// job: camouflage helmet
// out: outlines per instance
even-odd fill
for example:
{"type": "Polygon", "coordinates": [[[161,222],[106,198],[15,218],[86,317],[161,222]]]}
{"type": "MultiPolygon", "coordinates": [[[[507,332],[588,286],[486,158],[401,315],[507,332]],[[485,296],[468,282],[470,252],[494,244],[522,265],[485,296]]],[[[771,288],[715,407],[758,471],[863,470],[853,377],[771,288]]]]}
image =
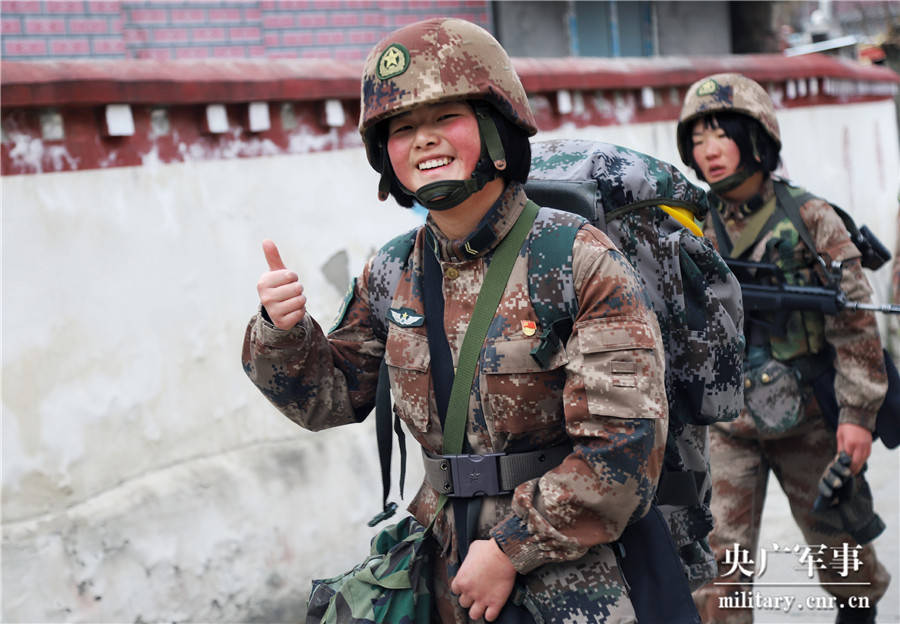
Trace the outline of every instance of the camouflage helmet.
{"type": "Polygon", "coordinates": [[[366,147],[370,163],[380,172],[380,156],[373,142],[375,128],[379,122],[420,105],[457,100],[483,99],[489,102],[510,121],[531,136],[536,133],[537,127],[524,89],[507,53],[491,34],[479,26],[465,20],[450,18],[436,18],[415,23],[396,30],[374,46],[365,63],[362,79],[359,129],[366,147]]]}
{"type": "Polygon", "coordinates": [[[734,112],[748,116],[758,121],[768,136],[773,139],[778,150],[781,146],[780,133],[773,102],[763,87],[751,79],[736,73],[720,73],[703,78],[689,87],[680,115],[677,129],[678,149],[683,162],[689,165],[692,161],[692,155],[685,152],[685,135],[691,132],[694,121],[708,114],[718,112],[734,112]]]}

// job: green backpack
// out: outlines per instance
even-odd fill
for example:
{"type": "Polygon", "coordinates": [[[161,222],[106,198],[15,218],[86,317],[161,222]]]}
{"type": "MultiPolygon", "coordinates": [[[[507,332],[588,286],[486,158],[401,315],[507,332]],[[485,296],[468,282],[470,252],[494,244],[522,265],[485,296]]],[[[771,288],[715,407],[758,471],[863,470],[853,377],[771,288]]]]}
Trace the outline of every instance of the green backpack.
{"type": "Polygon", "coordinates": [[[340,623],[372,624],[386,622],[401,624],[412,624],[430,621],[433,591],[429,585],[432,557],[429,550],[434,544],[427,539],[431,532],[409,516],[378,533],[372,540],[370,556],[351,570],[332,579],[314,580],[307,608],[307,624],[335,624],[340,623]]]}

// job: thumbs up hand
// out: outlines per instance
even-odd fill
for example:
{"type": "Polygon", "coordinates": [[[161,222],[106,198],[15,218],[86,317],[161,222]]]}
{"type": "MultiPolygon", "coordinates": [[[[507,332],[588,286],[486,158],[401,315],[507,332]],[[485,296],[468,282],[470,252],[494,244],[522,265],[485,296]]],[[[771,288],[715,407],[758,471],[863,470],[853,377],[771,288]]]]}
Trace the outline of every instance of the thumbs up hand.
{"type": "Polygon", "coordinates": [[[257,285],[257,289],[260,300],[273,324],[278,328],[284,330],[291,330],[305,315],[306,298],[303,294],[303,287],[300,283],[297,274],[286,269],[274,242],[267,239],[263,241],[263,249],[269,270],[261,275],[257,285]]]}

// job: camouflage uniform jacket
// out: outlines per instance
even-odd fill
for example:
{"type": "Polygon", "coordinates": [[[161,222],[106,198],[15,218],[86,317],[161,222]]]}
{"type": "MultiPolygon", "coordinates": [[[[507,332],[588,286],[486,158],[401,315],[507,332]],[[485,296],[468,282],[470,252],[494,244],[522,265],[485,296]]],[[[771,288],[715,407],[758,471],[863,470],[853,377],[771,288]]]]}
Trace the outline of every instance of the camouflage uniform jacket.
{"type": "MultiPolygon", "coordinates": [[[[494,537],[520,573],[526,574],[545,563],[578,560],[592,546],[616,540],[629,522],[641,517],[650,506],[662,465],[666,441],[667,407],[659,327],[633,269],[602,232],[585,223],[578,231],[572,249],[572,273],[579,309],[568,344],[552,355],[549,367],[542,370],[529,355],[541,332],[527,283],[529,238],[520,252],[484,344],[470,398],[467,439],[474,453],[531,451],[570,442],[574,448],[562,464],[535,479],[520,484],[511,495],[485,498],[476,537],[494,537]]],[[[395,409],[419,443],[434,454],[442,451],[442,430],[431,382],[429,349],[424,321],[403,326],[391,321],[384,343],[374,334],[369,290],[384,285],[370,284],[374,261],[389,261],[382,252],[367,264],[339,321],[327,337],[309,315],[291,331],[279,331],[258,314],[248,323],[242,360],[248,376],[285,415],[307,429],[317,430],[363,420],[373,407],[378,370],[383,357],[388,365],[395,409]]],[[[410,259],[395,258],[401,273],[391,310],[424,316],[421,284],[427,227],[433,235],[443,275],[444,324],[454,366],[493,250],[521,213],[527,199],[520,184],[512,183],[466,241],[449,241],[431,221],[417,231],[410,259]]],[[[421,524],[428,524],[435,510],[439,494],[425,482],[408,508],[421,524]]],[[[449,507],[435,522],[435,533],[451,563],[456,550],[449,507]]],[[[542,208],[529,234],[578,218],[570,214],[542,208]]],[[[558,291],[540,295],[559,298],[558,291]]]]}
{"type": "MultiPolygon", "coordinates": [[[[824,351],[827,342],[834,350],[835,390],[840,411],[839,422],[856,424],[874,430],[875,418],[887,391],[887,380],[876,319],[874,312],[845,310],[837,315],[826,315],[813,311],[795,311],[788,318],[786,339],[770,338],[774,358],[787,362],[824,351]]],[[[840,286],[850,301],[870,302],[872,290],[862,270],[859,251],[853,244],[841,219],[826,201],[812,197],[800,207],[800,216],[806,226],[819,253],[833,260],[843,262],[840,286]]],[[[781,267],[788,284],[816,284],[819,278],[811,273],[815,257],[803,242],[789,219],[781,212],[782,218],[760,236],[746,255],[752,261],[773,262],[781,267]]],[[[776,200],[773,181],[769,179],[764,183],[761,193],[745,205],[719,201],[718,209],[730,238],[735,241],[747,226],[748,219],[755,211],[776,200]]],[[[738,433],[747,431],[752,422],[745,412],[733,423],[715,425],[738,433]]],[[[805,411],[805,421],[819,417],[817,404],[809,399],[805,411]]],[[[707,219],[704,232],[715,242],[716,235],[711,220],[707,219]]]]}

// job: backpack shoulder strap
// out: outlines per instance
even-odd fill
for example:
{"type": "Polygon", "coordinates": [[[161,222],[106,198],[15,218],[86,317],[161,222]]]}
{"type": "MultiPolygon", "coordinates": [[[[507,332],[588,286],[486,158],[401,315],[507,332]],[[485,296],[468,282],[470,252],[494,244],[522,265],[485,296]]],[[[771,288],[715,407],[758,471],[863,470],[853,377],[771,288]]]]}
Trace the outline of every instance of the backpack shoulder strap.
{"type": "Polygon", "coordinates": [[[730,255],[735,258],[739,258],[752,248],[764,235],[770,231],[781,218],[778,212],[778,203],[773,197],[746,220],[746,228],[733,243],[730,255]]]}
{"type": "MultiPolygon", "coordinates": [[[[811,199],[818,199],[829,204],[842,221],[849,234],[851,241],[860,252],[862,265],[871,270],[876,270],[882,266],[891,258],[891,253],[867,226],[858,227],[851,215],[837,205],[806,191],[801,188],[792,186],[783,181],[775,180],[776,193],[780,184],[787,187],[785,202],[794,202],[798,206],[796,218],[802,222],[799,216],[799,207],[811,199]]],[[[805,243],[819,255],[817,251],[804,239],[805,243]]],[[[783,200],[779,195],[779,201],[783,200]]],[[[789,216],[793,222],[794,218],[789,216]]]]}
{"type": "Polygon", "coordinates": [[[807,201],[815,196],[797,187],[793,187],[781,180],[774,180],[774,187],[778,203],[797,231],[803,241],[813,254],[818,255],[818,251],[807,227],[800,214],[800,207],[807,201]]]}
{"type": "MultiPolygon", "coordinates": [[[[836,286],[840,282],[839,270],[835,272],[829,262],[820,252],[815,245],[813,238],[800,214],[799,207],[816,196],[798,187],[794,187],[781,180],[774,180],[774,186],[779,205],[787,216],[803,241],[812,253],[821,268],[821,276],[826,282],[836,286]]],[[[850,218],[841,209],[835,209],[839,216],[850,218]]],[[[833,208],[837,208],[830,204],[833,208]]]]}
{"type": "MultiPolygon", "coordinates": [[[[800,217],[799,212],[800,207],[810,200],[815,199],[828,203],[841,219],[852,236],[857,235],[859,231],[852,217],[838,206],[816,195],[801,187],[792,184],[786,180],[775,178],[773,182],[779,202],[784,204],[784,208],[793,212],[796,210],[796,217],[807,231],[805,224],[800,217]]],[[[789,214],[789,218],[793,221],[795,217],[789,214]]]]}
{"type": "Polygon", "coordinates": [[[418,232],[422,225],[396,237],[387,243],[376,253],[368,283],[369,299],[369,304],[373,314],[373,329],[376,335],[383,341],[387,338],[387,316],[402,273],[408,265],[409,259],[418,232]]]}
{"type": "Polygon", "coordinates": [[[710,217],[716,236],[716,240],[718,244],[719,251],[722,256],[728,258],[732,257],[733,242],[728,234],[718,210],[718,206],[713,206],[709,213],[710,217]]]}
{"type": "Polygon", "coordinates": [[[572,262],[572,249],[577,231],[589,222],[584,217],[550,208],[541,208],[536,219],[529,242],[528,283],[530,299],[540,322],[542,334],[539,345],[530,354],[543,369],[547,366],[552,355],[564,345],[571,333],[578,310],[577,296],[575,292],[572,262]]]}
{"type": "MultiPolygon", "coordinates": [[[[369,304],[372,311],[373,332],[384,342],[387,338],[387,316],[402,273],[408,265],[409,259],[419,228],[415,228],[396,237],[383,246],[376,254],[368,280],[369,304]]],[[[382,483],[382,510],[368,522],[368,526],[374,526],[394,514],[398,504],[389,501],[392,446],[390,385],[386,364],[383,359],[379,369],[375,406],[376,434],[382,483]]],[[[397,436],[400,456],[400,495],[403,496],[406,458],[405,438],[397,416],[393,420],[393,429],[397,436]]]]}

